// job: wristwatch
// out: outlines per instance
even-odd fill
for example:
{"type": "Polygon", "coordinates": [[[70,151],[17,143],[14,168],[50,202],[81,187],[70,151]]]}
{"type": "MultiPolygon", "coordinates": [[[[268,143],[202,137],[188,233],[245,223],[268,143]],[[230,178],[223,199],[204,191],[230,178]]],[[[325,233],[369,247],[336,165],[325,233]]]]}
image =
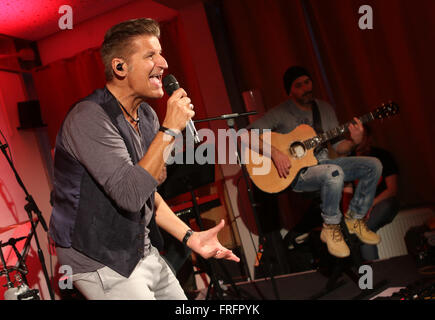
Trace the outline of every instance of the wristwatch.
{"type": "Polygon", "coordinates": [[[193,230],[189,229],[186,232],[185,237],[184,235],[182,242],[184,245],[188,245],[187,244],[188,239],[192,236],[193,232],[193,230]]]}

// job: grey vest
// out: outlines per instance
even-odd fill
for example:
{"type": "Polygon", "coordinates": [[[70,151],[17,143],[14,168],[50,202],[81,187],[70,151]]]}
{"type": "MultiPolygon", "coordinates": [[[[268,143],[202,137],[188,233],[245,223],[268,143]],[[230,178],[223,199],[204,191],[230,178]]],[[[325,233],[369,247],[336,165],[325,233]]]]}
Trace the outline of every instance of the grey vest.
{"type": "MultiPolygon", "coordinates": [[[[52,215],[50,221],[50,235],[57,245],[64,247],[72,247],[93,259],[109,267],[124,276],[128,277],[144,254],[145,220],[145,205],[153,212],[153,216],[148,226],[150,230],[149,234],[152,245],[161,250],[163,246],[163,240],[155,221],[154,204],[154,192],[139,212],[129,212],[120,208],[108,197],[103,189],[92,177],[82,165],[65,150],[62,140],[62,126],[56,140],[56,152],[54,168],[55,183],[52,215]]],[[[127,149],[134,164],[140,160],[134,151],[133,145],[124,116],[112,94],[105,88],[96,91],[84,99],[95,102],[103,108],[119,131],[126,145],[127,149]]],[[[147,112],[143,106],[138,110],[141,121],[141,131],[148,130],[154,127],[154,115],[147,112]]],[[[153,139],[149,137],[148,141],[143,141],[145,153],[153,139]]],[[[141,136],[148,136],[141,132],[141,136]]]]}

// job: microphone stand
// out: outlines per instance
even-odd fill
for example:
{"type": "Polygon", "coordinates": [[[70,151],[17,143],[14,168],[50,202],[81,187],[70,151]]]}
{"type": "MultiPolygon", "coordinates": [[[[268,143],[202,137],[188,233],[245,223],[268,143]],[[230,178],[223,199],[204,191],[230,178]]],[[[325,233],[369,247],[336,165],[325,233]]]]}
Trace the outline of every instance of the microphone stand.
{"type": "Polygon", "coordinates": [[[0,275],[5,274],[7,279],[7,289],[4,295],[4,300],[40,300],[38,292],[40,291],[36,289],[31,290],[28,285],[26,274],[29,272],[25,263],[25,258],[26,254],[21,255],[16,246],[16,243],[22,240],[26,239],[26,243],[30,239],[31,235],[22,237],[16,239],[12,238],[6,243],[2,243],[0,240],[0,249],[2,247],[11,246],[17,257],[18,261],[17,266],[13,267],[8,267],[5,260],[2,250],[0,250],[0,256],[2,263],[4,267],[3,271],[0,271],[0,275]],[[16,274],[15,277],[19,283],[19,285],[16,289],[10,278],[10,271],[18,271],[20,275],[16,274]]]}
{"type": "MultiPolygon", "coordinates": [[[[235,144],[236,148],[237,161],[242,171],[242,175],[245,181],[247,188],[249,199],[253,212],[255,221],[257,228],[259,239],[263,237],[261,226],[258,219],[258,214],[256,209],[257,205],[254,198],[252,190],[250,187],[248,174],[247,174],[245,166],[241,163],[239,146],[237,142],[237,138],[233,137],[233,143],[235,144]]],[[[196,123],[208,121],[221,120],[226,120],[229,128],[235,130],[235,118],[257,114],[256,110],[251,112],[226,114],[216,117],[198,120],[193,121],[196,123]]],[[[267,262],[269,274],[275,296],[278,301],[280,298],[275,279],[270,269],[270,261],[268,255],[265,255],[267,262]]],[[[254,286],[255,288],[260,295],[260,296],[264,297],[259,290],[255,284],[254,286]]],[[[244,260],[246,266],[246,258],[243,253],[242,257],[244,260]]]]}
{"type": "Polygon", "coordinates": [[[26,196],[27,203],[24,208],[28,215],[31,225],[32,229],[32,233],[34,236],[37,247],[37,251],[38,255],[44,275],[44,276],[51,299],[51,301],[55,299],[53,290],[51,286],[47,270],[46,268],[44,256],[40,246],[39,240],[36,231],[36,227],[35,223],[32,218],[32,212],[34,212],[38,218],[38,220],[41,224],[46,232],[48,231],[47,225],[41,213],[32,196],[28,192],[24,185],[24,184],[15,168],[14,164],[6,152],[7,144],[2,144],[0,141],[0,148],[2,152],[7,160],[15,175],[17,181],[23,190],[26,196]]]}
{"type": "MultiPolygon", "coordinates": [[[[237,113],[227,114],[216,117],[204,119],[196,120],[192,121],[195,123],[199,123],[202,122],[220,120],[228,120],[244,116],[254,115],[258,113],[255,111],[251,111],[253,112],[239,113],[241,114],[237,113]]],[[[232,126],[233,128],[234,126],[234,121],[233,119],[232,126]]]]}

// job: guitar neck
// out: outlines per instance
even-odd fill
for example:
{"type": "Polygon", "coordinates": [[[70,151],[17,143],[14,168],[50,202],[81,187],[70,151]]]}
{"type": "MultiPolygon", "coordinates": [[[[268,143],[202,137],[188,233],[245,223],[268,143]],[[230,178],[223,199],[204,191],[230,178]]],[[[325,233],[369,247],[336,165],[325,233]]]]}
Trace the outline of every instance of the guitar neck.
{"type": "MultiPolygon", "coordinates": [[[[320,145],[345,134],[349,131],[348,127],[350,123],[356,124],[353,120],[316,136],[307,140],[303,141],[303,143],[307,149],[315,148],[320,145]]],[[[372,112],[370,112],[358,118],[363,124],[371,121],[375,119],[375,118],[372,112]]]]}

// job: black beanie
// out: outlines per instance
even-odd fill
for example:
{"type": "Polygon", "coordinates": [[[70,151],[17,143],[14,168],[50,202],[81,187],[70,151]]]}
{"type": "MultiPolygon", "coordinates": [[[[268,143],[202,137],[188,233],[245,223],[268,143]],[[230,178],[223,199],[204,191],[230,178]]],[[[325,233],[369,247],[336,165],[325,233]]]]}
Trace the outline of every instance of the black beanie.
{"type": "Polygon", "coordinates": [[[302,76],[308,76],[311,80],[311,76],[305,68],[298,66],[294,66],[287,69],[283,77],[284,87],[286,91],[287,95],[289,95],[293,81],[302,76]]]}

